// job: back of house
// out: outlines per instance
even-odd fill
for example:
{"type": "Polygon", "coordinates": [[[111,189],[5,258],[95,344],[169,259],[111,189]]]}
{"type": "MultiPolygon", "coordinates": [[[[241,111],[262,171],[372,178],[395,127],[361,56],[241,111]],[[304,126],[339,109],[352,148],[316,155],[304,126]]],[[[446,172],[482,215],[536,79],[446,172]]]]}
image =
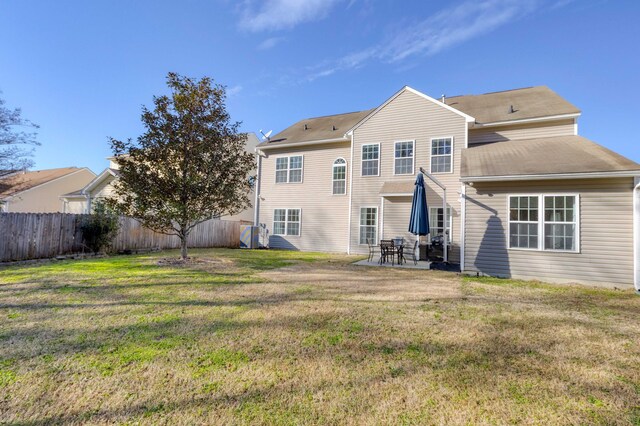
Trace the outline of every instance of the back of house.
{"type": "Polygon", "coordinates": [[[421,168],[446,187],[446,212],[443,206],[444,190],[427,178],[427,201],[430,208],[431,236],[446,237],[451,246],[449,260],[466,273],[561,282],[576,282],[622,286],[640,286],[640,165],[578,135],[579,109],[544,85],[500,92],[435,99],[411,88],[403,88],[378,107],[370,110],[301,120],[259,145],[258,222],[269,230],[269,247],[290,249],[365,254],[368,241],[399,237],[415,240],[407,231],[415,177],[421,168]]]}

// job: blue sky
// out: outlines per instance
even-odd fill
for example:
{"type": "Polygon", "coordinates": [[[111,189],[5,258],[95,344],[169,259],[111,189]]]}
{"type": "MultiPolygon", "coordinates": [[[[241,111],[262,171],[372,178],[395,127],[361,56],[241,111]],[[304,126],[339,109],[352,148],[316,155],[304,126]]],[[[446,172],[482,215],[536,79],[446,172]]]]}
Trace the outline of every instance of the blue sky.
{"type": "Polygon", "coordinates": [[[141,132],[140,105],[150,105],[153,95],[166,93],[165,78],[169,70],[193,77],[210,76],[229,89],[228,107],[233,119],[243,122],[243,131],[281,130],[301,118],[367,109],[377,106],[406,84],[432,96],[482,93],[545,84],[582,109],[579,133],[640,163],[640,146],[635,125],[639,116],[640,71],[640,1],[568,0],[473,0],[451,1],[332,0],[160,1],[0,0],[0,90],[8,105],[22,107],[24,116],[40,125],[38,140],[42,143],[35,154],[36,168],[87,166],[97,172],[107,166],[105,158],[110,154],[107,138],[136,138],[141,132]]]}

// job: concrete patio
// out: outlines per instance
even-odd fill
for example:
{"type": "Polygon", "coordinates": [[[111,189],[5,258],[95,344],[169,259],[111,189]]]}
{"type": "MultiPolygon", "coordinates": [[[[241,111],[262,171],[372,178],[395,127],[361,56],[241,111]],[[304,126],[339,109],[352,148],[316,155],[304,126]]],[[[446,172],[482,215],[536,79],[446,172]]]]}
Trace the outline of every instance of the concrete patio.
{"type": "Polygon", "coordinates": [[[355,265],[362,266],[390,267],[408,269],[420,269],[427,270],[431,269],[431,264],[434,262],[428,261],[418,261],[416,265],[412,260],[408,260],[400,265],[396,263],[386,262],[381,264],[379,261],[381,256],[378,254],[373,257],[372,261],[369,261],[366,259],[360,261],[354,262],[355,265]]]}

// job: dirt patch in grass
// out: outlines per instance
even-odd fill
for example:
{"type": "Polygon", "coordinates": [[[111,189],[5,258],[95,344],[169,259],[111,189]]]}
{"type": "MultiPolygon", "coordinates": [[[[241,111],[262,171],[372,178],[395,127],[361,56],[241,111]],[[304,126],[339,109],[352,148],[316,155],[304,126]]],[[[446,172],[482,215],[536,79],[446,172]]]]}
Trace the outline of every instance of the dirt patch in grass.
{"type": "Polygon", "coordinates": [[[0,277],[0,414],[2,422],[37,425],[62,423],[127,424],[639,424],[640,409],[640,299],[631,292],[511,281],[465,278],[446,272],[351,266],[353,258],[313,253],[227,250],[194,250],[191,255],[205,261],[187,265],[157,266],[158,261],[178,253],[158,253],[2,269],[0,277]]]}

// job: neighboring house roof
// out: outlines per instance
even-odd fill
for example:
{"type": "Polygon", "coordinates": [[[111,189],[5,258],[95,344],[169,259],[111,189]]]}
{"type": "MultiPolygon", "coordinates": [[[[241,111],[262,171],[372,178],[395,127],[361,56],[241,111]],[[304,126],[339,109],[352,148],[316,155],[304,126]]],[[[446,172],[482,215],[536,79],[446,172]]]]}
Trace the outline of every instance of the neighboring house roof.
{"type": "Polygon", "coordinates": [[[472,181],[476,178],[499,177],[510,177],[540,175],[558,175],[595,173],[621,174],[631,171],[635,172],[640,171],[640,164],[626,158],[581,136],[571,135],[563,136],[507,141],[468,148],[462,151],[461,170],[462,181],[472,181]]]}
{"type": "Polygon", "coordinates": [[[274,146],[281,145],[293,142],[302,142],[326,140],[334,140],[344,138],[345,133],[374,110],[370,110],[340,114],[305,119],[301,120],[277,134],[271,137],[270,141],[266,141],[259,144],[257,148],[263,148],[266,146],[274,146]]]}
{"type": "Polygon", "coordinates": [[[466,113],[474,117],[477,123],[483,124],[488,123],[506,122],[554,116],[573,115],[580,114],[580,110],[546,86],[535,86],[526,88],[475,95],[468,95],[445,98],[445,103],[450,106],[466,113]]]}
{"type": "Polygon", "coordinates": [[[2,179],[2,186],[9,185],[8,189],[0,192],[0,199],[7,198],[52,181],[79,171],[85,168],[71,167],[66,167],[64,168],[48,169],[44,170],[20,172],[10,175],[2,179]]]}
{"type": "Polygon", "coordinates": [[[107,178],[112,176],[117,178],[120,174],[119,170],[111,168],[107,168],[97,176],[82,189],[82,194],[86,194],[89,192],[107,178]]]}

